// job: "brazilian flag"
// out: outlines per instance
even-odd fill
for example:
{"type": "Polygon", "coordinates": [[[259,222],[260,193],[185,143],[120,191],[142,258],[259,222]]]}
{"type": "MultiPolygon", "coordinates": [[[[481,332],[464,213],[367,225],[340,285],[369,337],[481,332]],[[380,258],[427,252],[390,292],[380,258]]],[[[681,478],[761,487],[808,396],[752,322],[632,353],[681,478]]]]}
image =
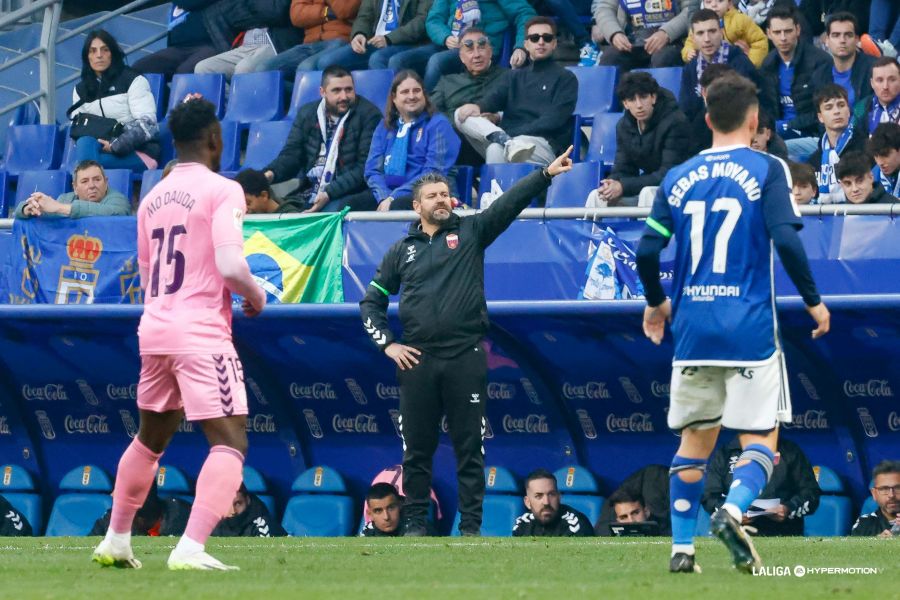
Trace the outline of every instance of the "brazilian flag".
{"type": "Polygon", "coordinates": [[[343,249],[342,222],[346,209],[340,213],[325,213],[274,220],[245,220],[243,225],[244,253],[254,278],[267,293],[268,303],[339,303],[344,301],[341,270],[343,249]]]}

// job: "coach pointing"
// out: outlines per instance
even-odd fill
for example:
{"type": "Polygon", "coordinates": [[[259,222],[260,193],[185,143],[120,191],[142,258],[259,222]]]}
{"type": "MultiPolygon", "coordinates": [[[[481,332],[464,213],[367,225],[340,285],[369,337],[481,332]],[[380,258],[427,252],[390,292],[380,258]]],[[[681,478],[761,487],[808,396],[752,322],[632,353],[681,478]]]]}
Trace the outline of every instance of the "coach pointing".
{"type": "Polygon", "coordinates": [[[488,365],[481,341],[489,328],[484,290],[484,251],[513,221],[532,199],[547,189],[553,176],[571,170],[570,148],[547,167],[523,178],[481,213],[463,217],[453,214],[448,179],[435,173],[424,175],[413,184],[413,208],[421,219],[410,226],[408,234],[388,250],[360,305],[365,329],[379,348],[397,364],[400,387],[400,430],[403,441],[403,488],[406,495],[404,535],[424,535],[432,475],[432,459],[437,447],[441,416],[445,413],[457,461],[460,521],[459,528],[461,535],[480,535],[485,484],[483,438],[488,365]],[[397,342],[387,323],[388,298],[402,287],[400,310],[404,343],[397,342]]]}

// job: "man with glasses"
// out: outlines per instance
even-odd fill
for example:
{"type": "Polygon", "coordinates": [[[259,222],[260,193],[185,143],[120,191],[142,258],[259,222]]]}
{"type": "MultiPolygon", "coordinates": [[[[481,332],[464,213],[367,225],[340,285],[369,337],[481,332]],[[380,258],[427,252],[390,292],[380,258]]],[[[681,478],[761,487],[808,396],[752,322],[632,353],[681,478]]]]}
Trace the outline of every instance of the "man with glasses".
{"type": "Polygon", "coordinates": [[[884,538],[891,537],[898,534],[891,532],[900,529],[900,461],[894,460],[885,460],[875,467],[873,474],[873,485],[871,489],[872,497],[878,505],[877,510],[861,516],[854,525],[851,531],[851,536],[876,536],[884,538]]]}
{"type": "Polygon", "coordinates": [[[546,17],[533,17],[526,25],[526,49],[532,62],[528,67],[507,73],[481,100],[458,107],[454,115],[455,125],[488,163],[528,162],[546,166],[571,143],[573,128],[573,115],[578,93],[578,84],[575,76],[555,61],[552,56],[557,46],[557,28],[554,21],[546,17]],[[501,111],[503,116],[499,123],[493,122],[490,116],[501,111]]]}

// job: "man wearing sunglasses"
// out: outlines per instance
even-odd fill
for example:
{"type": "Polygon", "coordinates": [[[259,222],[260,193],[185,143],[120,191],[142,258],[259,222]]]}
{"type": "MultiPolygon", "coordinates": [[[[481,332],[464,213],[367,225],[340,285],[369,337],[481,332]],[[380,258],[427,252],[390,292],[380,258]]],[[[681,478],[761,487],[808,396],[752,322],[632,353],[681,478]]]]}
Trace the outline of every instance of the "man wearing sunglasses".
{"type": "Polygon", "coordinates": [[[680,51],[689,29],[690,16],[699,8],[700,0],[672,0],[668,2],[645,2],[638,0],[594,0],[594,19],[608,45],[603,47],[599,64],[617,66],[628,71],[636,68],[682,66],[680,51]]]}
{"type": "Polygon", "coordinates": [[[525,46],[532,64],[522,69],[507,72],[501,82],[476,103],[465,104],[456,110],[454,120],[457,127],[488,163],[528,162],[546,166],[570,144],[572,138],[573,115],[578,93],[578,82],[574,75],[556,62],[552,56],[557,46],[557,29],[554,21],[546,17],[533,17],[526,25],[525,46]],[[492,122],[490,115],[502,111],[504,115],[498,124],[492,122]]]}
{"type": "Polygon", "coordinates": [[[873,474],[873,484],[871,490],[872,497],[877,504],[878,508],[869,514],[860,516],[851,531],[851,536],[867,536],[890,537],[897,535],[894,531],[900,531],[900,461],[892,460],[885,460],[875,467],[873,474]]]}

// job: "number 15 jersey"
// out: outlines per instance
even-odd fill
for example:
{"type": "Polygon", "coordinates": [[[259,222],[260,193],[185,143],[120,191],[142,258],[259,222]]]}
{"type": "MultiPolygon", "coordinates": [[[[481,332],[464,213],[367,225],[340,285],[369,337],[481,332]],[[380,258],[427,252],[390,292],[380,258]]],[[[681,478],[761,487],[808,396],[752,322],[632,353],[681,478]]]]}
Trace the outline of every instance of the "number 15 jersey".
{"type": "Polygon", "coordinates": [[[779,159],[742,145],[709,149],[669,171],[658,191],[647,225],[649,234],[677,240],[672,296],[673,315],[672,330],[675,342],[674,366],[749,366],[761,364],[774,355],[779,346],[774,290],[774,251],[769,232],[777,225],[788,224],[800,229],[802,225],[791,195],[791,181],[787,165],[779,159]]]}
{"type": "Polygon", "coordinates": [[[143,198],[137,214],[138,262],[149,281],[144,282],[144,310],[138,330],[140,354],[190,354],[223,353],[233,350],[231,327],[231,296],[216,265],[214,249],[228,245],[243,246],[242,228],[246,202],[240,185],[213,172],[199,163],[180,163],[143,198]]]}

